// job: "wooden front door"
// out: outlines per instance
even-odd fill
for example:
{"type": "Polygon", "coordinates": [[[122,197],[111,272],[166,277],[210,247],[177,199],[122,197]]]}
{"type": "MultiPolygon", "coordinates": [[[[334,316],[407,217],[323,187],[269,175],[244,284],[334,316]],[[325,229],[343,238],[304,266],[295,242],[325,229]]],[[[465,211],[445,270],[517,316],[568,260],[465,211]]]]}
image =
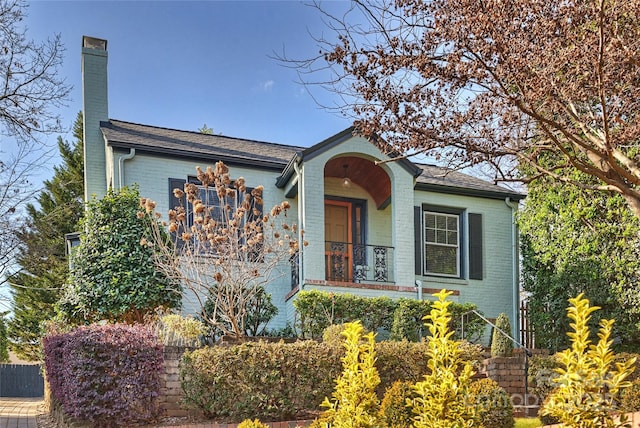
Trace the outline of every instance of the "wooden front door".
{"type": "Polygon", "coordinates": [[[348,202],[329,200],[325,200],[325,253],[326,277],[328,280],[343,281],[349,281],[352,276],[352,238],[351,221],[352,215],[351,211],[352,205],[348,202]]]}

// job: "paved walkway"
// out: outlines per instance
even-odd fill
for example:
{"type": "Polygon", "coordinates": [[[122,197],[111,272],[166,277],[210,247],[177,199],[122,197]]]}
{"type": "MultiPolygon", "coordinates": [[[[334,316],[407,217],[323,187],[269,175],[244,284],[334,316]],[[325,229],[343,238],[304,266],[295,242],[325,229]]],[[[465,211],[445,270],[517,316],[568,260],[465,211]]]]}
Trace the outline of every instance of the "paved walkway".
{"type": "Polygon", "coordinates": [[[0,428],[37,428],[37,422],[36,417],[43,402],[42,398],[4,398],[0,397],[0,428]]]}

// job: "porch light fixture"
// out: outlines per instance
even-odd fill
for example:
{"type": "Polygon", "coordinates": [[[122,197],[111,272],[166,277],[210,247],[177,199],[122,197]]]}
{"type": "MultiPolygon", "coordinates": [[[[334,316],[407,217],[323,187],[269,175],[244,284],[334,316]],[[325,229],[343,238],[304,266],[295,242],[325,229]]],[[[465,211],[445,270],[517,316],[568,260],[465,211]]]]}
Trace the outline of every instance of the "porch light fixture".
{"type": "Polygon", "coordinates": [[[351,181],[347,174],[348,165],[346,164],[343,165],[344,171],[342,182],[342,186],[343,188],[347,188],[351,187],[352,182],[351,181]]]}

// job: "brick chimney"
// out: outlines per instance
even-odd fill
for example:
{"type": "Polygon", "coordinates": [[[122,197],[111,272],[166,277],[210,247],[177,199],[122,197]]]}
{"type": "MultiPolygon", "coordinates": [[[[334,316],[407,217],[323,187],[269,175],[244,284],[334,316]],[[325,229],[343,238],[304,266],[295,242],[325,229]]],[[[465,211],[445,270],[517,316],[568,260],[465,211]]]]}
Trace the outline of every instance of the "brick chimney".
{"type": "Polygon", "coordinates": [[[102,39],[87,36],[83,36],[82,43],[82,78],[83,100],[84,152],[84,182],[85,186],[84,195],[87,202],[93,194],[99,199],[105,195],[107,190],[106,167],[106,152],[105,141],[100,128],[100,121],[108,121],[107,55],[107,41],[102,39]]]}

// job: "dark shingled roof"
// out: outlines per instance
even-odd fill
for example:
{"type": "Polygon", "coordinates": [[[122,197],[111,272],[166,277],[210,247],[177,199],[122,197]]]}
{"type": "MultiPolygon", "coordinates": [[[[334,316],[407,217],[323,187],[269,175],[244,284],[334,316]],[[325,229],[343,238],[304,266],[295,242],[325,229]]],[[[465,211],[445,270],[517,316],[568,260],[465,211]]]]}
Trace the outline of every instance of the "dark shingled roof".
{"type": "Polygon", "coordinates": [[[176,157],[184,157],[202,159],[222,160],[227,163],[245,164],[282,170],[291,159],[298,152],[305,148],[229,137],[218,135],[213,135],[138,124],[111,119],[109,122],[101,122],[101,129],[110,146],[128,148],[176,157]]]}
{"type": "Polygon", "coordinates": [[[432,190],[441,192],[465,195],[470,196],[479,196],[497,198],[503,199],[507,197],[516,200],[525,199],[525,195],[512,190],[497,185],[458,171],[432,165],[422,164],[415,164],[422,169],[422,173],[417,178],[416,190],[432,190]]]}
{"type": "MultiPolygon", "coordinates": [[[[138,151],[179,158],[222,160],[226,163],[260,167],[283,171],[296,155],[300,155],[306,148],[238,138],[138,124],[111,119],[107,122],[101,122],[101,129],[110,146],[117,148],[134,148],[138,151]]],[[[456,194],[503,199],[509,197],[515,200],[523,199],[525,195],[457,171],[431,165],[414,164],[423,171],[417,178],[416,190],[428,190],[456,194]]],[[[326,144],[323,142],[311,148],[326,144]]]]}

